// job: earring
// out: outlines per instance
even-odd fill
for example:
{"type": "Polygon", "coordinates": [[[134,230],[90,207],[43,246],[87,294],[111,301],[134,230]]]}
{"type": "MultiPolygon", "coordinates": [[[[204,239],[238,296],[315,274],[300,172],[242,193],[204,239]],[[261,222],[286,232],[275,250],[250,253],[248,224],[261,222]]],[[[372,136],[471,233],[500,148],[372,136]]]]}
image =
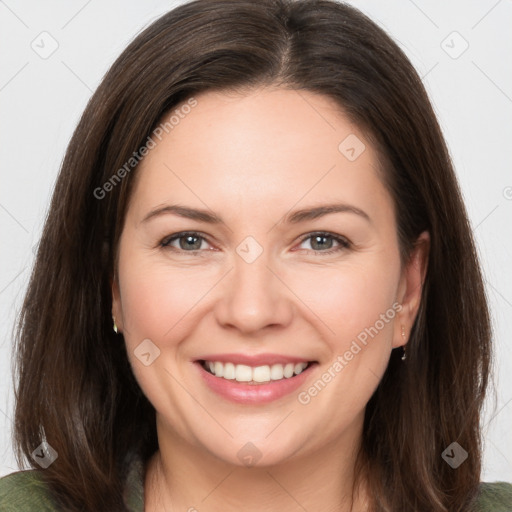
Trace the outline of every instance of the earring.
{"type": "MultiPolygon", "coordinates": [[[[405,332],[405,326],[403,325],[401,325],[401,333],[402,337],[404,340],[404,342],[406,337],[405,332]]],[[[406,352],[405,343],[402,347],[403,351],[403,353],[402,358],[401,356],[402,361],[406,360],[406,352]]]]}
{"type": "Polygon", "coordinates": [[[113,325],[113,329],[116,334],[118,333],[118,329],[116,323],[115,318],[112,314],[113,325]]]}

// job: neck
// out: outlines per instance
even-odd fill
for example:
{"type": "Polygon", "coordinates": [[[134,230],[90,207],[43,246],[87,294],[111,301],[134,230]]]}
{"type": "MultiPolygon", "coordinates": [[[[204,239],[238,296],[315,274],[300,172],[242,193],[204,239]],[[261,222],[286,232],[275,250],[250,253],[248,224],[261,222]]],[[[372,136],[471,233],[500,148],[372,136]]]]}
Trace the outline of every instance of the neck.
{"type": "Polygon", "coordinates": [[[206,450],[191,444],[163,425],[157,420],[159,449],[150,460],[147,467],[145,483],[145,512],[173,512],[177,511],[206,512],[222,510],[227,512],[243,510],[249,512],[258,512],[320,510],[327,512],[357,512],[367,510],[364,485],[354,490],[354,466],[362,432],[362,417],[352,429],[313,453],[300,456],[295,456],[277,465],[262,467],[249,467],[233,465],[216,457],[206,450]]]}

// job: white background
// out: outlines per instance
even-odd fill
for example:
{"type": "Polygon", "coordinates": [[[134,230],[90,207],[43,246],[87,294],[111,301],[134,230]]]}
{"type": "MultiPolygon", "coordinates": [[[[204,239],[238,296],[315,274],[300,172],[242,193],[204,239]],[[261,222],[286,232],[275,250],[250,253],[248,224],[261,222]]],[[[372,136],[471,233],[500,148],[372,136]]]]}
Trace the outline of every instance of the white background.
{"type": "MultiPolygon", "coordinates": [[[[178,3],[170,1],[72,0],[26,1],[0,0],[0,109],[0,245],[0,476],[16,470],[10,440],[13,399],[11,367],[12,328],[26,288],[34,255],[33,250],[40,236],[53,185],[69,138],[87,101],[110,65],[139,31],[178,3]],[[31,48],[31,43],[51,49],[52,37],[58,44],[57,50],[45,60],[31,48]],[[39,35],[46,30],[51,36],[39,35]]],[[[512,176],[510,172],[512,156],[512,1],[506,0],[453,1],[395,0],[384,2],[367,0],[351,2],[389,32],[405,51],[423,78],[439,118],[455,164],[482,259],[495,330],[496,364],[496,405],[489,399],[485,421],[485,462],[482,480],[512,480],[512,344],[509,333],[512,326],[512,280],[510,260],[512,249],[512,176]]]]}

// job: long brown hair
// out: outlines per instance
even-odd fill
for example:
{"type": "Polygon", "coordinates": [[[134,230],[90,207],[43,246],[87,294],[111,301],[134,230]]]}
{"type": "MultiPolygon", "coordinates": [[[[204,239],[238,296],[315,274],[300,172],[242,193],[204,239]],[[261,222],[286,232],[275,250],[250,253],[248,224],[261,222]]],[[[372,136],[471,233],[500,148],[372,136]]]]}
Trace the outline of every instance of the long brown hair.
{"type": "Polygon", "coordinates": [[[401,49],[375,24],[353,7],[327,0],[225,0],[219,1],[197,0],[173,9],[142,32],[117,59],[92,97],[72,137],[58,177],[17,330],[15,438],[17,460],[22,466],[24,457],[37,469],[29,454],[45,439],[60,455],[43,473],[57,501],[68,510],[121,511],[126,456],[133,451],[146,461],[157,448],[154,409],[142,393],[131,371],[122,336],[113,333],[111,314],[111,280],[115,271],[115,255],[137,166],[126,168],[126,162],[143,146],[163,115],[195,94],[208,90],[245,89],[272,84],[319,93],[334,99],[355,124],[361,128],[380,152],[382,172],[394,201],[402,255],[405,261],[419,234],[428,229],[431,239],[429,263],[419,312],[411,334],[405,364],[394,350],[387,369],[367,407],[357,473],[368,477],[375,511],[401,511],[460,512],[470,510],[479,485],[481,465],[480,413],[488,380],[491,355],[489,312],[471,230],[445,143],[422,82],[401,49]],[[443,450],[456,440],[470,455],[455,471],[441,457],[443,450]],[[110,187],[103,186],[117,173],[121,178],[110,187]]]}

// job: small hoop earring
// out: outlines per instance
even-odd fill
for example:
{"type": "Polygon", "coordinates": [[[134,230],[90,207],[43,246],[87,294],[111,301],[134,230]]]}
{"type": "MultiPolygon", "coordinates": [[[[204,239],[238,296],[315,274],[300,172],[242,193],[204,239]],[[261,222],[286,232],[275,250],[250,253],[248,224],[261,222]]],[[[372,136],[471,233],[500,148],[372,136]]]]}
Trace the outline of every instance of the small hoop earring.
{"type": "MultiPolygon", "coordinates": [[[[404,340],[405,342],[406,337],[405,330],[405,326],[403,325],[401,325],[401,333],[402,337],[404,340]]],[[[405,343],[402,347],[403,352],[402,357],[401,356],[402,361],[406,360],[406,352],[405,343]]]]}
{"type": "Polygon", "coordinates": [[[118,333],[118,328],[116,324],[115,318],[116,317],[112,316],[113,324],[113,329],[116,334],[118,333]]]}

